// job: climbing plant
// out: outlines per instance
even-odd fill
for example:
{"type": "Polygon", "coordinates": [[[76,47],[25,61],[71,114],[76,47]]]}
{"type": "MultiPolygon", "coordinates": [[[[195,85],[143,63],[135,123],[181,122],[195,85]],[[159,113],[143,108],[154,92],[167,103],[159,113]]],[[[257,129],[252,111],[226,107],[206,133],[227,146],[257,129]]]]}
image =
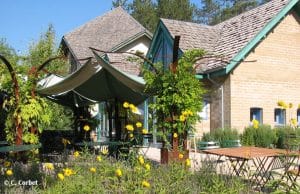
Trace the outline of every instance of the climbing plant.
{"type": "Polygon", "coordinates": [[[196,79],[194,65],[197,60],[204,56],[205,52],[206,51],[198,49],[185,52],[174,69],[174,66],[170,65],[171,69],[165,69],[161,63],[154,64],[153,68],[145,67],[143,71],[145,82],[146,80],[146,87],[145,91],[149,94],[154,97],[154,101],[150,104],[150,108],[156,113],[154,115],[157,120],[157,129],[160,131],[164,141],[168,142],[170,138],[167,137],[185,139],[186,134],[190,131],[193,131],[193,126],[200,118],[197,113],[201,111],[202,107],[202,97],[205,91],[200,81],[196,79]]]}

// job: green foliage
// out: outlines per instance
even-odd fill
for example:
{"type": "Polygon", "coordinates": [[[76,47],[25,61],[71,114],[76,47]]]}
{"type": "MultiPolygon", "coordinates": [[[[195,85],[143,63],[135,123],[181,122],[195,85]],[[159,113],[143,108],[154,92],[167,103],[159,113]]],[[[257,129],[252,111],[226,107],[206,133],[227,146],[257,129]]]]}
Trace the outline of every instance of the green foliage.
{"type": "Polygon", "coordinates": [[[222,142],[226,140],[240,140],[239,135],[236,129],[227,128],[221,129],[223,128],[218,128],[209,133],[204,133],[202,138],[201,141],[216,141],[220,142],[221,147],[223,147],[222,142]]]}
{"type": "Polygon", "coordinates": [[[133,156],[132,160],[130,164],[124,161],[117,161],[113,158],[109,158],[105,155],[92,155],[87,152],[82,152],[77,158],[73,157],[66,163],[59,164],[53,162],[53,169],[47,168],[46,163],[42,169],[42,164],[27,164],[27,169],[18,167],[17,165],[13,165],[12,170],[14,175],[10,177],[4,174],[6,167],[0,172],[0,179],[3,184],[3,180],[20,180],[20,179],[38,181],[38,186],[34,186],[30,188],[24,188],[20,189],[18,185],[13,185],[9,187],[4,187],[4,192],[9,193],[17,190],[21,193],[25,193],[26,189],[40,193],[119,193],[250,193],[251,191],[247,185],[240,179],[227,176],[218,175],[207,168],[201,168],[198,172],[193,172],[182,163],[172,163],[168,165],[155,165],[150,161],[140,156],[133,156]],[[58,173],[65,175],[62,181],[58,177],[58,173]],[[121,172],[121,176],[117,176],[116,171],[118,168],[121,172]],[[68,177],[66,172],[67,168],[70,173],[68,177]]]}
{"type": "Polygon", "coordinates": [[[268,2],[270,0],[230,0],[226,1],[216,0],[202,0],[201,3],[202,3],[202,7],[198,8],[196,12],[196,17],[198,22],[201,23],[212,25],[214,25],[247,11],[256,7],[262,3],[268,2]]]}
{"type": "Polygon", "coordinates": [[[149,0],[134,0],[128,4],[126,0],[117,0],[112,2],[114,7],[121,6],[127,10],[135,19],[141,23],[144,27],[152,32],[156,29],[159,19],[160,18],[174,19],[188,21],[192,21],[195,13],[196,9],[195,5],[190,2],[190,0],[155,0],[157,1],[149,0]],[[177,8],[180,7],[180,9],[177,8]]]}
{"type": "Polygon", "coordinates": [[[300,145],[300,128],[296,128],[289,126],[285,126],[283,127],[278,127],[274,128],[276,134],[277,140],[276,144],[275,144],[277,148],[285,149],[288,148],[289,145],[287,144],[296,144],[300,145]],[[296,141],[297,142],[292,142],[292,141],[296,141]],[[293,138],[294,137],[296,138],[293,138]]]}
{"type": "Polygon", "coordinates": [[[174,133],[177,133],[182,136],[188,131],[193,130],[193,124],[201,118],[196,114],[202,110],[202,96],[205,91],[200,82],[196,79],[193,67],[195,60],[202,57],[205,53],[203,50],[193,50],[185,52],[185,53],[178,62],[177,68],[175,72],[166,69],[160,64],[154,64],[158,72],[153,72],[152,69],[144,68],[144,78],[146,82],[146,87],[145,91],[155,98],[154,102],[150,104],[150,108],[156,112],[155,116],[158,122],[157,126],[164,134],[164,138],[166,141],[167,136],[174,133]]]}
{"type": "Polygon", "coordinates": [[[256,128],[252,126],[250,126],[244,129],[244,131],[242,135],[242,144],[245,145],[249,146],[266,147],[271,147],[275,145],[277,141],[275,130],[272,129],[271,126],[267,125],[259,125],[258,128],[256,128]]]}
{"type": "MultiPolygon", "coordinates": [[[[16,102],[12,85],[12,81],[9,73],[5,66],[0,62],[0,73],[1,71],[0,80],[0,90],[5,91],[9,94],[10,98],[4,103],[7,110],[7,118],[5,122],[6,126],[5,127],[6,137],[9,142],[14,143],[16,136],[16,122],[21,123],[21,127],[23,131],[23,139],[24,143],[38,143],[38,134],[40,133],[52,123],[52,128],[57,129],[58,127],[65,126],[69,127],[72,123],[70,111],[64,109],[64,107],[56,105],[52,102],[46,100],[36,95],[32,95],[32,91],[36,89],[37,80],[46,76],[45,72],[41,71],[36,74],[36,69],[51,57],[57,56],[57,49],[55,43],[55,33],[52,26],[50,25],[47,31],[42,35],[37,43],[33,43],[30,47],[28,56],[24,57],[18,57],[12,48],[11,48],[1,39],[0,46],[0,53],[9,60],[17,74],[20,98],[18,102],[16,102]],[[32,133],[34,129],[38,129],[38,133],[32,133]],[[63,114],[67,112],[70,114],[63,114]]],[[[67,65],[64,60],[55,60],[46,65],[46,69],[51,72],[58,71],[65,74],[67,65]]]]}

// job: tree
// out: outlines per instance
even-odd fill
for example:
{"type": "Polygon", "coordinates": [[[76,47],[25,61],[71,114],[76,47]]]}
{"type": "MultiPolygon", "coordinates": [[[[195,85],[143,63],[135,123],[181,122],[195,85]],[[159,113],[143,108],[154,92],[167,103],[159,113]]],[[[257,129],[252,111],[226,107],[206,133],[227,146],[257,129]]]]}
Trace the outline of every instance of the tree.
{"type": "Polygon", "coordinates": [[[2,42],[2,52],[0,56],[1,61],[6,65],[6,69],[1,68],[3,75],[0,76],[5,78],[3,83],[1,82],[0,89],[7,92],[9,94],[9,98],[3,102],[7,109],[7,118],[5,122],[5,129],[7,141],[18,144],[27,143],[35,144],[39,142],[38,135],[51,123],[59,123],[54,120],[64,117],[59,108],[57,107],[49,106],[49,103],[44,98],[35,95],[35,88],[37,83],[37,79],[45,76],[46,74],[41,71],[43,66],[49,65],[49,69],[66,69],[66,63],[60,60],[54,61],[58,57],[50,58],[57,54],[57,49],[54,42],[54,31],[51,25],[47,31],[36,44],[32,44],[29,50],[29,53],[27,57],[20,57],[14,56],[13,50],[2,42]],[[8,78],[10,73],[11,79],[8,78]]]}
{"type": "Polygon", "coordinates": [[[150,0],[133,0],[133,2],[127,6],[132,16],[138,21],[147,29],[153,32],[155,29],[159,20],[159,17],[156,10],[156,4],[155,4],[150,0]]]}
{"type": "Polygon", "coordinates": [[[115,7],[115,8],[120,6],[126,9],[127,5],[127,0],[113,0],[112,3],[113,7],[115,7]]]}
{"type": "Polygon", "coordinates": [[[196,7],[194,4],[190,3],[190,0],[155,0],[157,1],[149,0],[133,0],[130,4],[125,0],[116,0],[112,2],[114,7],[121,6],[127,10],[130,14],[146,28],[152,32],[156,29],[159,19],[160,18],[174,19],[188,21],[193,21],[194,15],[195,15],[196,7]]]}
{"type": "Polygon", "coordinates": [[[157,3],[157,13],[158,17],[163,18],[179,20],[186,21],[193,21],[193,17],[196,10],[196,6],[193,4],[191,4],[190,0],[158,0],[157,3]]]}

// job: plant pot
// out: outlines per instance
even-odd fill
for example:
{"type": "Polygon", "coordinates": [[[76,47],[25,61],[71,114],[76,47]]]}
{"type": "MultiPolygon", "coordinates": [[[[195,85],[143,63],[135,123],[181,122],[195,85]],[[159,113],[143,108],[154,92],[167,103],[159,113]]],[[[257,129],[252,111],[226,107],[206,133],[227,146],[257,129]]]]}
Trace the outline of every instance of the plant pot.
{"type": "Polygon", "coordinates": [[[184,161],[189,158],[189,150],[185,150],[183,153],[176,149],[177,150],[169,150],[166,148],[161,148],[161,164],[168,164],[170,162],[176,161],[181,162],[179,161],[184,161]],[[181,153],[183,154],[183,158],[179,158],[179,154],[181,153]]]}

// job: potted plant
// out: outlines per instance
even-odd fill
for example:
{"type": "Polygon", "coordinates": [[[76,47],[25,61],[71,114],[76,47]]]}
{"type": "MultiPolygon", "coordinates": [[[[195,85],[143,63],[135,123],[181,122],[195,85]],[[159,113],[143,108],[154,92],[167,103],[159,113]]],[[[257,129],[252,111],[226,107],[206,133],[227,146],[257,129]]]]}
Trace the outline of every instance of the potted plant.
{"type": "Polygon", "coordinates": [[[165,69],[161,63],[152,64],[151,68],[144,68],[143,74],[146,82],[146,87],[145,91],[152,96],[154,100],[149,107],[155,112],[154,116],[157,120],[156,127],[163,140],[163,146],[161,150],[161,163],[167,163],[171,160],[184,159],[188,157],[187,143],[187,133],[194,130],[193,126],[200,118],[197,113],[201,111],[202,107],[202,97],[205,91],[203,88],[201,83],[196,78],[195,73],[196,73],[194,65],[196,61],[202,58],[205,53],[203,50],[198,49],[185,52],[176,64],[177,65],[171,64],[169,69],[165,69]]]}

